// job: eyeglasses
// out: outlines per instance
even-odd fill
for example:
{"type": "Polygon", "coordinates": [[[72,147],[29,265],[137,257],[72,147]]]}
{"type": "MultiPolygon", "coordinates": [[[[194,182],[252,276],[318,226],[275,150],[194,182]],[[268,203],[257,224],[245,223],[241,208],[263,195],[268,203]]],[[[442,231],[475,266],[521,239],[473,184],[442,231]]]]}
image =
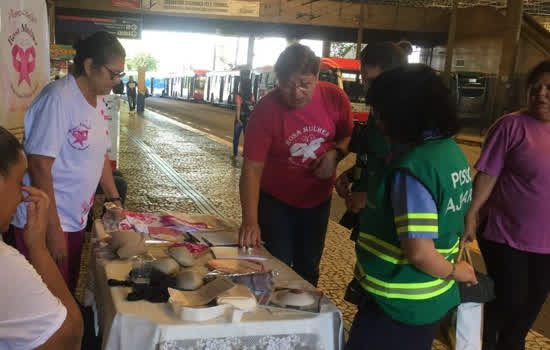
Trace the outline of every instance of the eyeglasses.
{"type": "Polygon", "coordinates": [[[103,65],[106,70],[110,73],[111,80],[114,80],[116,78],[122,79],[125,75],[127,73],[123,72],[117,73],[114,72],[105,65],[103,65]]]}
{"type": "Polygon", "coordinates": [[[311,88],[314,84],[314,82],[308,81],[299,81],[298,83],[291,81],[283,81],[279,83],[279,88],[283,90],[291,91],[297,89],[303,91],[301,92],[306,91],[311,88]]]}

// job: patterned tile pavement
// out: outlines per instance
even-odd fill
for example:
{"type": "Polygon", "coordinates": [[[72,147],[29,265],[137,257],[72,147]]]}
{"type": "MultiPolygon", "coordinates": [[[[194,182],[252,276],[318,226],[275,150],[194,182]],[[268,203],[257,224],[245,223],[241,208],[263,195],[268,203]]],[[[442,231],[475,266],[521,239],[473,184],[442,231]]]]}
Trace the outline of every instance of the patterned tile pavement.
{"type": "MultiPolygon", "coordinates": [[[[181,177],[196,190],[213,203],[217,210],[230,219],[240,222],[240,210],[238,188],[241,160],[231,161],[229,143],[173,121],[168,118],[153,112],[145,111],[144,115],[129,114],[123,105],[121,117],[120,159],[118,164],[128,183],[127,209],[138,211],[156,212],[166,210],[175,210],[189,212],[198,212],[199,208],[194,197],[182,191],[159,166],[148,161],[146,151],[153,152],[161,158],[181,177]],[[136,140],[141,141],[147,145],[149,149],[145,151],[136,140]]],[[[346,285],[352,279],[352,271],[355,260],[352,242],[348,238],[350,232],[331,219],[328,230],[325,249],[321,263],[321,275],[318,287],[343,311],[346,332],[348,330],[356,310],[355,306],[344,301],[343,297],[346,285]]],[[[531,331],[527,339],[527,349],[550,349],[550,341],[539,333],[531,331]]],[[[436,340],[432,349],[447,349],[447,347],[436,340]]]]}

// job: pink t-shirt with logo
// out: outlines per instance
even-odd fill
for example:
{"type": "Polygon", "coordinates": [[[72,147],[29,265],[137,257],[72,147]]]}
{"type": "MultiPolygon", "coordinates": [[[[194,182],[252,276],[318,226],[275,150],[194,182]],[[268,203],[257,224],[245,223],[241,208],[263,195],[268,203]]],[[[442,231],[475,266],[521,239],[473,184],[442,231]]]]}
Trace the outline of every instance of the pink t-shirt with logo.
{"type": "Polygon", "coordinates": [[[315,207],[328,199],[332,193],[334,178],[322,180],[315,177],[309,168],[312,162],[324,153],[334,148],[335,142],[352,135],[353,124],[350,103],[345,93],[335,85],[325,82],[318,82],[312,99],[306,106],[295,109],[288,108],[282,101],[279,90],[274,90],[260,100],[252,115],[246,131],[244,150],[244,158],[253,161],[265,163],[261,184],[261,190],[294,207],[303,208],[315,207]]]}
{"type": "MultiPolygon", "coordinates": [[[[23,144],[26,154],[47,156],[55,159],[52,168],[53,185],[57,209],[62,229],[66,232],[81,231],[86,225],[88,213],[92,206],[94,197],[103,168],[106,151],[110,146],[110,139],[108,131],[107,110],[103,97],[98,97],[96,108],[92,107],[84,97],[77,85],[75,78],[71,74],[47,85],[35,99],[27,110],[25,118],[25,131],[23,144]]],[[[26,223],[26,203],[21,203],[12,222],[17,227],[22,228],[26,223]]],[[[28,173],[24,175],[23,183],[29,186],[30,180],[28,173]]]]}
{"type": "Polygon", "coordinates": [[[503,117],[494,125],[487,138],[481,155],[476,165],[477,170],[499,178],[485,207],[488,217],[488,224],[483,236],[489,240],[506,244],[518,250],[539,253],[550,253],[550,212],[548,208],[550,201],[550,125],[545,124],[521,112],[516,112],[503,117]]]}

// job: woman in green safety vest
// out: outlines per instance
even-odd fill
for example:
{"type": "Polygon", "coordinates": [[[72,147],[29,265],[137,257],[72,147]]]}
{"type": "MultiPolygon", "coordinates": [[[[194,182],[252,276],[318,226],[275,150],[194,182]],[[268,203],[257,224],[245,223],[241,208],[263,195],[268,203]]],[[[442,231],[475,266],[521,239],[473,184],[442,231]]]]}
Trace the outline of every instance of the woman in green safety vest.
{"type": "Polygon", "coordinates": [[[469,166],[463,153],[452,139],[458,128],[456,112],[450,98],[450,92],[432,69],[426,66],[414,64],[401,67],[384,73],[375,80],[369,93],[369,99],[374,111],[373,116],[390,143],[399,145],[400,154],[391,154],[386,172],[379,180],[378,191],[368,192],[369,200],[377,209],[362,212],[360,233],[356,246],[357,260],[355,277],[365,293],[351,329],[346,349],[429,350],[434,339],[438,323],[460,301],[456,281],[477,285],[474,269],[465,262],[454,263],[464,225],[463,219],[471,201],[472,191],[469,166]]]}

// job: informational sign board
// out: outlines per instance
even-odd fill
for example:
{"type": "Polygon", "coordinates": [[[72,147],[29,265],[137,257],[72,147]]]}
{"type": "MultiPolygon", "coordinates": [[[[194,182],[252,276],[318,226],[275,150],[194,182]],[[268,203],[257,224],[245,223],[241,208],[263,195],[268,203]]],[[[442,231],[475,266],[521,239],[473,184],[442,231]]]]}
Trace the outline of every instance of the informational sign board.
{"type": "Polygon", "coordinates": [[[143,0],[143,8],[153,11],[192,14],[230,16],[259,17],[260,13],[260,0],[143,0]]]}
{"type": "Polygon", "coordinates": [[[112,6],[119,7],[136,9],[140,9],[141,7],[141,0],[112,0],[112,6]]]}
{"type": "Polygon", "coordinates": [[[91,16],[56,15],[56,42],[66,44],[74,43],[78,38],[85,37],[97,31],[106,31],[120,38],[131,39],[141,39],[142,23],[141,18],[106,16],[99,16],[97,15],[91,16]]]}
{"type": "Polygon", "coordinates": [[[46,2],[42,0],[1,0],[0,5],[0,73],[0,86],[1,90],[0,97],[0,125],[8,129],[18,136],[22,136],[24,115],[28,106],[41,90],[49,82],[50,70],[48,26],[46,2]]]}

